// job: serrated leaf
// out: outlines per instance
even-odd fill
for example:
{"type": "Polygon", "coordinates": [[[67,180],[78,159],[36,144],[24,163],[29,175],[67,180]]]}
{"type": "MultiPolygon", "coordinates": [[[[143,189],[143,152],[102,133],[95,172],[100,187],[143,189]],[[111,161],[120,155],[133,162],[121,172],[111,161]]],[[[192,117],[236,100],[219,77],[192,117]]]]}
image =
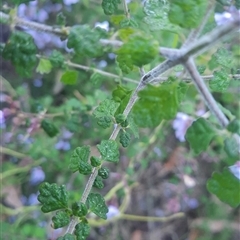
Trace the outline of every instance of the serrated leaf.
{"type": "Polygon", "coordinates": [[[52,65],[50,61],[47,59],[45,59],[41,58],[37,67],[36,72],[39,72],[41,74],[45,74],[50,73],[52,69],[52,65]]]}
{"type": "Polygon", "coordinates": [[[72,204],[72,209],[73,215],[80,217],[86,216],[88,212],[88,210],[85,204],[81,202],[79,203],[76,202],[72,204]]]}
{"type": "Polygon", "coordinates": [[[215,172],[213,173],[211,178],[208,180],[207,184],[207,188],[209,192],[216,195],[222,202],[226,203],[232,207],[237,207],[240,203],[240,197],[239,186],[240,182],[228,169],[224,169],[222,173],[215,172]]]}
{"type": "Polygon", "coordinates": [[[141,34],[135,34],[130,36],[128,42],[124,43],[117,51],[117,57],[116,59],[122,71],[127,73],[131,71],[133,69],[133,65],[140,67],[149,63],[154,60],[154,58],[158,55],[159,47],[158,42],[153,38],[150,37],[152,36],[148,36],[141,34]]]}
{"type": "Polygon", "coordinates": [[[155,127],[164,119],[169,120],[175,117],[177,112],[178,104],[178,96],[177,92],[178,84],[176,83],[169,83],[171,84],[166,84],[158,86],[149,85],[143,90],[138,93],[138,95],[140,98],[136,103],[133,108],[132,115],[135,123],[140,127],[155,127]]]}
{"type": "Polygon", "coordinates": [[[55,184],[50,184],[46,182],[45,182],[41,184],[39,190],[40,194],[38,196],[38,201],[43,205],[41,208],[41,210],[45,213],[61,209],[67,208],[68,200],[68,194],[66,190],[64,185],[58,186],[54,183],[55,184]]]}
{"type": "Polygon", "coordinates": [[[127,132],[121,129],[119,135],[119,140],[121,144],[124,148],[128,147],[131,140],[131,136],[130,133],[127,132]]]}
{"type": "Polygon", "coordinates": [[[186,83],[182,82],[180,82],[177,89],[178,95],[177,93],[178,97],[178,101],[180,104],[183,100],[189,87],[190,86],[186,83]]]}
{"type": "Polygon", "coordinates": [[[101,82],[102,84],[103,76],[102,75],[96,72],[95,72],[91,75],[90,80],[90,82],[96,86],[100,86],[101,82]]]}
{"type": "Polygon", "coordinates": [[[76,239],[79,240],[85,240],[90,233],[90,227],[87,221],[85,221],[87,220],[83,221],[79,223],[75,226],[75,230],[74,233],[76,235],[76,239]]]}
{"type": "Polygon", "coordinates": [[[59,131],[55,125],[53,124],[51,120],[47,119],[43,119],[41,123],[41,128],[47,133],[49,137],[55,137],[59,132],[59,131]]]}
{"type": "Polygon", "coordinates": [[[239,120],[235,118],[235,119],[230,122],[227,127],[228,130],[233,133],[238,133],[236,134],[240,135],[240,120],[239,120]]]}
{"type": "Polygon", "coordinates": [[[24,32],[18,31],[13,31],[8,41],[5,45],[3,49],[2,54],[3,58],[4,58],[11,61],[14,66],[15,66],[18,73],[23,76],[30,76],[37,62],[37,58],[36,56],[37,52],[37,48],[31,35],[28,34],[24,32]]]}
{"type": "Polygon", "coordinates": [[[169,20],[174,24],[181,26],[179,27],[188,28],[196,28],[201,22],[206,13],[208,1],[206,0],[181,0],[183,1],[175,0],[169,0],[170,3],[168,15],[169,20]]]}
{"type": "Polygon", "coordinates": [[[66,24],[66,16],[63,16],[65,15],[61,12],[57,14],[56,24],[61,26],[65,26],[66,24]]]}
{"type": "Polygon", "coordinates": [[[239,145],[237,141],[232,137],[233,138],[226,138],[224,141],[224,149],[228,156],[237,160],[239,157],[239,145]]]}
{"type": "Polygon", "coordinates": [[[110,22],[114,24],[115,25],[120,25],[120,22],[127,17],[124,15],[114,15],[110,17],[110,22]]]}
{"type": "Polygon", "coordinates": [[[88,162],[89,157],[90,153],[90,147],[88,146],[84,146],[82,147],[77,147],[74,151],[70,158],[70,162],[69,167],[72,172],[74,172],[78,171],[82,174],[87,175],[91,173],[92,171],[92,167],[88,162]]]}
{"type": "Polygon", "coordinates": [[[113,15],[118,9],[118,4],[122,3],[121,2],[121,0],[103,0],[102,3],[102,7],[104,11],[105,14],[108,15],[113,15]]]}
{"type": "Polygon", "coordinates": [[[104,32],[97,29],[92,29],[87,25],[76,26],[72,27],[69,35],[67,44],[68,48],[73,48],[76,54],[79,55],[83,55],[87,57],[97,57],[102,55],[103,51],[103,47],[100,43],[100,39],[104,36],[104,32]]]}
{"type": "Polygon", "coordinates": [[[118,146],[116,142],[117,141],[111,140],[104,140],[99,144],[98,143],[97,147],[103,159],[107,161],[114,162],[118,162],[119,160],[119,151],[118,146]]]}
{"type": "Polygon", "coordinates": [[[118,85],[116,89],[112,91],[112,97],[115,102],[119,103],[119,106],[115,113],[115,116],[119,114],[122,114],[127,105],[132,94],[132,90],[129,89],[120,85],[118,85]]]}
{"type": "Polygon", "coordinates": [[[120,27],[123,28],[133,27],[134,28],[138,28],[138,24],[134,18],[133,20],[132,16],[130,19],[126,18],[128,19],[123,19],[120,23],[120,27]]]}
{"type": "Polygon", "coordinates": [[[75,236],[71,234],[69,234],[69,233],[61,237],[57,238],[57,240],[75,240],[75,236]]]}
{"type": "Polygon", "coordinates": [[[63,67],[65,59],[63,55],[61,54],[62,53],[54,49],[49,57],[49,59],[51,63],[54,67],[63,67]]]}
{"type": "Polygon", "coordinates": [[[90,158],[91,164],[93,167],[97,167],[101,165],[102,161],[101,159],[94,156],[93,156],[90,158]]]}
{"type": "Polygon", "coordinates": [[[181,28],[178,26],[171,23],[170,22],[168,18],[167,14],[169,11],[169,2],[164,0],[148,0],[144,2],[144,13],[148,16],[144,17],[144,21],[149,27],[151,31],[162,30],[164,30],[174,32],[178,32],[181,28]]]}
{"type": "Polygon", "coordinates": [[[216,134],[209,122],[202,118],[200,118],[195,121],[192,124],[188,129],[185,138],[186,136],[186,140],[189,142],[191,149],[196,153],[194,154],[198,154],[205,150],[206,150],[209,145],[209,144],[212,139],[216,134]]]}
{"type": "Polygon", "coordinates": [[[123,42],[127,42],[130,36],[134,34],[135,33],[137,33],[136,29],[134,29],[130,27],[126,28],[124,28],[119,30],[118,33],[118,35],[121,41],[122,40],[123,42]]]}
{"type": "Polygon", "coordinates": [[[228,87],[230,83],[230,79],[231,80],[226,70],[222,69],[219,71],[214,71],[213,76],[214,77],[210,80],[209,85],[212,91],[220,92],[224,92],[228,87]]]}
{"type": "Polygon", "coordinates": [[[90,193],[87,199],[86,204],[87,204],[90,211],[91,211],[101,218],[106,220],[107,218],[108,207],[106,205],[104,198],[98,193],[90,193]]]}
{"type": "Polygon", "coordinates": [[[231,52],[224,48],[219,48],[212,56],[209,62],[208,63],[209,69],[212,70],[215,68],[219,67],[219,65],[223,67],[224,68],[228,68],[229,70],[232,66],[233,62],[233,56],[231,52]]]}
{"type": "Polygon", "coordinates": [[[128,120],[129,125],[128,125],[130,130],[131,130],[135,138],[139,138],[139,131],[138,127],[134,121],[133,117],[131,115],[130,117],[129,115],[128,120]]]}
{"type": "Polygon", "coordinates": [[[104,184],[101,177],[99,176],[97,176],[94,181],[93,186],[94,187],[99,188],[97,189],[102,189],[104,186],[104,184]]]}
{"type": "Polygon", "coordinates": [[[52,219],[53,224],[53,228],[56,229],[63,227],[69,224],[70,220],[70,218],[69,214],[65,211],[58,211],[54,217],[52,219]]]}
{"type": "Polygon", "coordinates": [[[75,85],[77,82],[78,76],[78,72],[73,70],[69,70],[65,72],[64,73],[62,76],[60,81],[65,84],[68,85],[75,85]]]}

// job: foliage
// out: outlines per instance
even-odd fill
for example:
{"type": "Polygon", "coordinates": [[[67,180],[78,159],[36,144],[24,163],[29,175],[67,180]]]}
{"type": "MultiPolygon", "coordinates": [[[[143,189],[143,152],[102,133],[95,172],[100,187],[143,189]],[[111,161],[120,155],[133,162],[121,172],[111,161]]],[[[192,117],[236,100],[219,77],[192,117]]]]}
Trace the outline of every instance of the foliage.
{"type": "MultiPolygon", "coordinates": [[[[151,221],[160,219],[142,214],[159,211],[159,202],[164,215],[179,212],[193,211],[201,219],[235,218],[228,208],[224,214],[225,205],[212,200],[200,186],[206,181],[208,191],[233,208],[238,207],[240,202],[238,190],[240,169],[239,156],[239,144],[240,126],[237,96],[239,85],[239,48],[237,39],[231,34],[239,23],[235,7],[239,7],[239,1],[218,1],[215,7],[207,0],[155,0],[137,1],[103,0],[100,5],[88,0],[78,1],[49,1],[13,0],[4,2],[1,11],[2,34],[0,48],[2,58],[0,127],[2,132],[1,149],[4,157],[0,177],[4,184],[1,202],[4,211],[3,226],[10,231],[2,237],[9,239],[42,239],[51,238],[63,240],[86,239],[108,239],[112,230],[116,234],[115,222],[120,218],[128,237],[134,236],[132,230],[139,227],[131,224],[131,219],[151,221]],[[66,232],[61,236],[52,229],[65,228],[66,232]],[[126,210],[132,212],[133,206],[137,215],[125,214],[126,210]],[[48,227],[43,229],[38,226],[48,225],[52,227],[51,234],[48,227]],[[146,195],[151,203],[146,205],[146,195]],[[200,205],[206,211],[198,211],[200,205]],[[192,76],[190,81],[186,71],[192,76]],[[41,205],[32,206],[38,201],[41,205]],[[189,59],[194,58],[192,66],[189,59]],[[237,24],[230,24],[230,19],[237,24]],[[151,195],[158,188],[157,194],[151,195]],[[94,227],[101,227],[101,232],[94,227]],[[98,193],[91,192],[97,188],[98,193]],[[146,209],[151,205],[154,209],[146,209]]],[[[206,233],[213,230],[198,231],[198,225],[196,233],[205,232],[201,239],[211,239],[206,233]]],[[[177,214],[160,220],[167,221],[181,215],[177,214]]],[[[231,239],[224,233],[215,239],[231,239]]],[[[186,231],[184,237],[177,234],[179,239],[186,238],[186,231]]],[[[161,239],[168,238],[161,235],[161,239]]]]}

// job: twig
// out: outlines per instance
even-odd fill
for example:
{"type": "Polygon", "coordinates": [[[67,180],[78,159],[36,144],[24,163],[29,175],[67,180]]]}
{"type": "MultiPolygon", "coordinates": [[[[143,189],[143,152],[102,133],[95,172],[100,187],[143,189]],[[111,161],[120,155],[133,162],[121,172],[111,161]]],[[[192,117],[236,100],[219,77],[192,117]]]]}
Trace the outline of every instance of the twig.
{"type": "Polygon", "coordinates": [[[123,6],[124,12],[127,18],[130,19],[130,15],[128,7],[126,0],[122,0],[123,4],[123,6]]]}
{"type": "Polygon", "coordinates": [[[226,127],[227,126],[229,122],[228,120],[219,107],[212,95],[209,91],[197,69],[194,62],[192,58],[189,58],[184,64],[185,67],[192,79],[196,87],[203,98],[206,104],[210,110],[216,117],[220,124],[224,127],[226,127]]]}

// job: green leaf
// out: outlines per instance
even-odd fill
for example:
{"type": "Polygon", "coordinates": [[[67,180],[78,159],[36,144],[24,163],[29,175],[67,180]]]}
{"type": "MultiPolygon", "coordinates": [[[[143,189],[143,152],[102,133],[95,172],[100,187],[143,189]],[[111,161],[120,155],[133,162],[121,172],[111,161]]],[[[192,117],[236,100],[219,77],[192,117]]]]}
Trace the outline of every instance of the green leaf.
{"type": "Polygon", "coordinates": [[[98,143],[97,147],[103,159],[107,161],[114,162],[118,162],[119,160],[119,151],[118,146],[116,142],[117,141],[111,140],[104,140],[99,144],[98,143]]]}
{"type": "Polygon", "coordinates": [[[65,211],[58,211],[54,217],[52,218],[53,226],[51,226],[55,229],[57,229],[65,226],[69,224],[70,222],[70,218],[69,214],[65,211]]]}
{"type": "Polygon", "coordinates": [[[61,237],[57,238],[57,240],[75,240],[75,239],[74,235],[68,233],[68,234],[65,235],[61,237]]]}
{"type": "Polygon", "coordinates": [[[41,74],[46,74],[50,73],[52,69],[52,65],[50,61],[47,59],[45,59],[41,58],[37,67],[36,72],[39,72],[41,74]]]}
{"type": "Polygon", "coordinates": [[[102,3],[102,7],[104,11],[105,14],[108,15],[112,15],[117,12],[118,8],[118,4],[122,3],[121,2],[121,0],[103,0],[102,3]]]}
{"type": "Polygon", "coordinates": [[[214,71],[213,75],[214,77],[210,80],[209,85],[212,91],[221,92],[223,92],[229,87],[230,81],[231,80],[226,70],[222,69],[219,71],[214,71]]]}
{"type": "Polygon", "coordinates": [[[74,234],[75,234],[77,238],[75,239],[80,240],[85,240],[90,233],[90,227],[87,221],[86,220],[79,223],[75,226],[75,229],[74,234]]]}
{"type": "Polygon", "coordinates": [[[132,90],[129,89],[120,85],[118,85],[116,89],[112,91],[112,97],[115,102],[119,103],[119,106],[117,110],[116,111],[115,116],[119,115],[117,114],[122,114],[127,105],[132,94],[132,90]]]}
{"type": "Polygon", "coordinates": [[[57,14],[56,24],[61,26],[65,26],[66,24],[66,16],[63,16],[65,15],[61,12],[57,14]]]}
{"type": "Polygon", "coordinates": [[[181,0],[183,1],[175,0],[169,0],[170,4],[168,16],[169,20],[174,24],[178,25],[181,27],[189,29],[190,28],[196,28],[201,22],[206,13],[208,2],[207,0],[181,0]]]}
{"type": "Polygon", "coordinates": [[[126,116],[123,114],[119,114],[115,116],[116,123],[119,124],[125,121],[126,120],[126,116]]]}
{"type": "Polygon", "coordinates": [[[94,187],[99,188],[97,189],[101,189],[104,188],[104,184],[101,177],[99,176],[97,176],[94,181],[93,186],[94,187]]]}
{"type": "Polygon", "coordinates": [[[83,217],[87,215],[88,211],[87,206],[83,203],[81,202],[79,203],[76,202],[72,204],[72,209],[73,215],[80,217],[83,217]]]}
{"type": "Polygon", "coordinates": [[[75,85],[77,82],[78,76],[78,72],[73,70],[69,70],[65,72],[64,73],[61,78],[61,82],[67,85],[75,85]]]}
{"type": "Polygon", "coordinates": [[[231,52],[224,48],[219,48],[212,56],[210,61],[208,63],[209,69],[212,70],[219,67],[220,64],[223,68],[228,68],[228,69],[232,68],[233,62],[233,56],[231,52]]]}
{"type": "Polygon", "coordinates": [[[14,31],[8,41],[5,45],[5,46],[2,53],[3,58],[4,58],[11,61],[16,68],[17,71],[20,75],[25,76],[30,76],[37,62],[36,54],[37,52],[37,47],[35,46],[33,38],[28,34],[20,31],[14,31]]]}
{"type": "Polygon", "coordinates": [[[68,37],[68,40],[67,44],[68,48],[73,48],[76,54],[78,55],[82,55],[88,57],[97,57],[102,55],[103,51],[103,47],[100,43],[100,39],[103,37],[104,33],[96,29],[91,29],[89,26],[85,25],[80,25],[82,26],[77,26],[71,27],[70,33],[68,37]]]}
{"type": "Polygon", "coordinates": [[[41,208],[41,210],[45,213],[53,211],[60,209],[63,209],[68,207],[68,193],[67,193],[64,185],[58,186],[54,183],[55,184],[50,184],[46,182],[45,182],[41,184],[39,190],[40,194],[38,196],[38,201],[43,205],[41,208]]]}
{"type": "Polygon", "coordinates": [[[97,167],[101,165],[102,162],[101,159],[94,156],[93,156],[90,158],[91,164],[93,167],[97,167]]]}
{"type": "Polygon", "coordinates": [[[47,133],[49,137],[53,137],[57,135],[59,132],[59,131],[55,125],[50,121],[52,120],[47,119],[43,119],[41,123],[41,128],[47,133]]]}
{"type": "Polygon", "coordinates": [[[110,17],[110,22],[114,24],[115,25],[119,26],[121,21],[125,19],[127,17],[124,15],[114,15],[110,17]]]}
{"type": "Polygon", "coordinates": [[[98,174],[101,178],[106,179],[109,177],[109,169],[106,167],[102,167],[98,170],[98,174]]]}
{"type": "Polygon", "coordinates": [[[78,147],[76,148],[71,156],[70,161],[69,167],[72,172],[76,172],[77,170],[82,174],[87,175],[91,173],[92,171],[92,167],[88,162],[89,157],[90,153],[90,147],[88,146],[84,146],[82,147],[78,147]]]}
{"type": "Polygon", "coordinates": [[[177,112],[178,104],[179,104],[178,99],[178,94],[177,90],[179,85],[175,82],[175,83],[166,84],[158,86],[149,85],[143,90],[138,93],[138,95],[140,98],[136,103],[133,108],[132,115],[135,123],[140,127],[156,127],[163,119],[168,120],[174,118],[177,112]]]}
{"type": "Polygon", "coordinates": [[[174,32],[178,32],[181,28],[171,23],[170,22],[168,18],[167,14],[169,11],[169,2],[164,0],[146,0],[144,4],[144,9],[143,9],[146,16],[145,18],[144,16],[144,22],[147,24],[151,31],[162,30],[164,30],[174,32]]]}
{"type": "Polygon", "coordinates": [[[232,137],[230,138],[226,138],[224,142],[224,149],[228,156],[237,160],[239,157],[239,145],[237,141],[232,137]]]}
{"type": "Polygon", "coordinates": [[[106,220],[107,218],[108,207],[106,206],[104,198],[98,193],[90,193],[87,199],[86,204],[87,204],[90,211],[91,211],[101,218],[106,220]]]}
{"type": "Polygon", "coordinates": [[[95,72],[91,75],[90,80],[90,81],[93,85],[97,86],[101,86],[99,85],[101,84],[103,80],[103,76],[100,74],[96,72],[95,72]]]}
{"type": "Polygon", "coordinates": [[[240,120],[239,120],[235,118],[235,119],[230,122],[227,127],[228,130],[233,133],[238,133],[236,134],[240,135],[240,120]]]}
{"type": "Polygon", "coordinates": [[[121,145],[125,148],[128,147],[131,140],[131,136],[130,133],[127,132],[122,129],[120,131],[119,137],[121,145]]]}
{"type": "Polygon", "coordinates": [[[128,125],[133,134],[135,138],[139,138],[139,130],[137,125],[136,125],[132,116],[129,116],[128,119],[129,125],[128,125]]]}
{"type": "Polygon", "coordinates": [[[126,18],[128,19],[123,19],[120,23],[120,27],[123,28],[133,27],[134,28],[138,28],[138,24],[134,18],[133,20],[132,16],[130,19],[126,18]]]}
{"type": "Polygon", "coordinates": [[[184,99],[186,94],[189,87],[190,86],[186,83],[182,82],[180,82],[177,89],[178,95],[178,102],[181,103],[184,99]]]}
{"type": "Polygon", "coordinates": [[[64,57],[61,53],[61,52],[58,51],[54,49],[49,57],[49,59],[53,67],[63,67],[64,65],[65,58],[64,57]]]}
{"type": "Polygon", "coordinates": [[[186,135],[186,139],[189,143],[192,150],[193,149],[196,155],[197,154],[198,154],[205,150],[206,150],[209,145],[209,144],[212,139],[216,134],[213,129],[209,122],[202,118],[200,118],[195,121],[192,124],[188,129],[186,135]]]}
{"type": "Polygon", "coordinates": [[[229,170],[225,168],[223,172],[224,173],[213,172],[212,177],[208,180],[207,184],[207,188],[209,192],[216,195],[222,202],[226,203],[232,207],[237,207],[240,203],[239,185],[239,181],[229,170]]]}
{"type": "Polygon", "coordinates": [[[112,100],[107,99],[102,102],[101,102],[99,106],[94,110],[93,115],[97,120],[98,125],[102,126],[104,128],[110,127],[112,123],[112,120],[117,109],[119,105],[119,103],[117,103],[112,100]]]}
{"type": "Polygon", "coordinates": [[[128,73],[133,69],[133,65],[140,67],[149,63],[154,60],[154,59],[158,54],[159,50],[159,46],[157,41],[153,38],[150,36],[142,34],[135,34],[130,36],[128,42],[124,43],[117,51],[117,55],[118,55],[116,59],[122,71],[128,73]]]}

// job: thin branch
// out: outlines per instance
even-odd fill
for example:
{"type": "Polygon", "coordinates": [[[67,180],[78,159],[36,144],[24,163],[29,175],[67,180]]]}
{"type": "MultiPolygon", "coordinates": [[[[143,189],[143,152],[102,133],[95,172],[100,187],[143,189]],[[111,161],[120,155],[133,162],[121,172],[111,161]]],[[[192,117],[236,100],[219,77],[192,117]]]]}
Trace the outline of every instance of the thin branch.
{"type": "Polygon", "coordinates": [[[227,126],[229,122],[228,120],[219,107],[217,103],[208,89],[200,75],[193,60],[193,58],[189,58],[184,64],[185,67],[192,79],[196,87],[203,98],[206,104],[210,110],[216,117],[220,124],[224,127],[226,127],[227,126]]]}
{"type": "Polygon", "coordinates": [[[127,18],[130,19],[130,15],[128,7],[126,0],[122,0],[123,4],[123,6],[124,12],[127,18]]]}
{"type": "Polygon", "coordinates": [[[199,27],[193,30],[192,30],[187,39],[184,43],[181,48],[183,48],[185,47],[192,42],[194,42],[197,38],[198,40],[198,38],[207,22],[215,7],[216,2],[214,1],[216,0],[210,0],[208,5],[207,10],[203,19],[199,27]]]}

